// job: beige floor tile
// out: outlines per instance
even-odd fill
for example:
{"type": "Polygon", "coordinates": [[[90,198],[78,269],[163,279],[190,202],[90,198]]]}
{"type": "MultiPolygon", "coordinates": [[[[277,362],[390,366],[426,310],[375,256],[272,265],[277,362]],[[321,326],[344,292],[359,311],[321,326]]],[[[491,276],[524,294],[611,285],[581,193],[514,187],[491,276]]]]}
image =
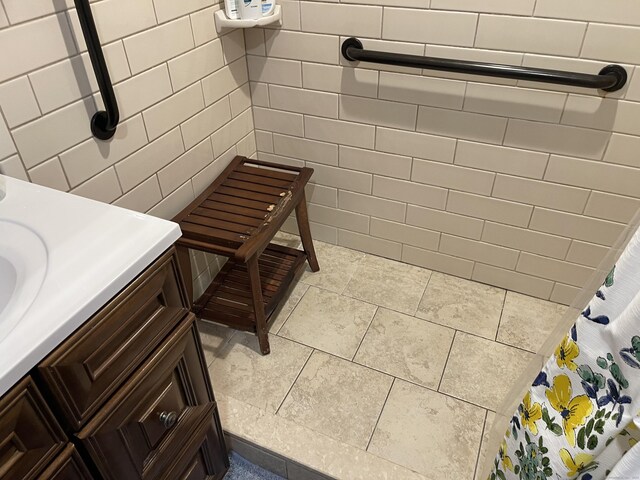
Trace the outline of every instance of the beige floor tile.
{"type": "Polygon", "coordinates": [[[236,331],[236,330],[220,325],[205,321],[199,319],[198,324],[198,328],[206,362],[209,366],[221,352],[225,345],[236,331]]]}
{"type": "Polygon", "coordinates": [[[457,331],[439,391],[495,411],[500,405],[504,397],[527,366],[535,358],[533,354],[505,345],[461,332],[457,331]]]}
{"type": "Polygon", "coordinates": [[[386,309],[380,308],[377,312],[369,329],[355,357],[354,361],[397,377],[435,389],[438,387],[454,336],[454,330],[406,315],[386,309]]]}
{"type": "Polygon", "coordinates": [[[367,255],[363,260],[348,284],[344,294],[362,300],[397,311],[411,315],[415,313],[431,274],[429,270],[374,256],[367,255]]]}
{"type": "Polygon", "coordinates": [[[308,265],[302,275],[301,281],[310,285],[320,287],[338,293],[342,293],[358,266],[365,256],[364,253],[322,242],[314,242],[314,246],[320,267],[319,272],[311,272],[308,265]]]}
{"type": "Polygon", "coordinates": [[[282,402],[312,352],[310,348],[273,335],[269,337],[271,349],[271,353],[265,356],[261,355],[256,335],[241,332],[237,332],[222,350],[214,362],[210,365],[209,369],[214,391],[220,391],[230,396],[260,408],[271,413],[275,412],[282,402]]]}
{"type": "Polygon", "coordinates": [[[276,313],[276,317],[271,325],[270,330],[271,333],[277,333],[290,315],[308,289],[309,289],[309,285],[301,282],[298,282],[291,291],[288,297],[276,313]]]}
{"type": "Polygon", "coordinates": [[[493,340],[495,338],[498,327],[505,294],[504,290],[452,276],[434,272],[430,280],[424,295],[418,307],[416,316],[424,319],[493,340]]]}
{"type": "MultiPolygon", "coordinates": [[[[487,453],[487,443],[489,440],[495,416],[495,413],[491,411],[487,411],[487,416],[484,425],[484,430],[481,444],[480,451],[476,468],[475,479],[478,480],[486,480],[482,475],[487,453]]],[[[490,454],[493,459],[493,452],[491,452],[490,454]]]]}
{"type": "Polygon", "coordinates": [[[481,440],[483,423],[485,419],[485,410],[447,396],[397,379],[394,384],[367,451],[423,474],[429,478],[440,479],[472,480],[481,440]]]}
{"type": "Polygon", "coordinates": [[[355,354],[377,309],[375,305],[364,302],[332,292],[314,287],[310,287],[304,295],[280,330],[279,335],[338,356],[351,360],[355,354]]]}
{"type": "Polygon", "coordinates": [[[558,304],[512,292],[508,292],[506,297],[497,337],[498,341],[534,352],[541,346],[563,317],[568,307],[558,304]]]}
{"type": "Polygon", "coordinates": [[[367,446],[393,381],[392,377],[315,350],[278,412],[279,415],[311,429],[364,450],[367,446]]]}

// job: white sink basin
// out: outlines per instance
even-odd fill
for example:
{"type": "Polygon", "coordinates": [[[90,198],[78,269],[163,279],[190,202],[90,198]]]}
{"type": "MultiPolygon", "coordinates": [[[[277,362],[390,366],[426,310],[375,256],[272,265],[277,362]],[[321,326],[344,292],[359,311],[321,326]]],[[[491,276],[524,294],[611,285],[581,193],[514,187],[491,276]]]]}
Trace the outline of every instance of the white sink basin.
{"type": "Polygon", "coordinates": [[[39,292],[46,274],[48,257],[45,245],[40,237],[29,228],[14,222],[0,220],[0,294],[0,341],[6,337],[18,323],[35,300],[39,292]]]}
{"type": "Polygon", "coordinates": [[[0,184],[6,181],[6,196],[0,199],[0,397],[138,275],[181,236],[178,224],[0,175],[0,184]]]}

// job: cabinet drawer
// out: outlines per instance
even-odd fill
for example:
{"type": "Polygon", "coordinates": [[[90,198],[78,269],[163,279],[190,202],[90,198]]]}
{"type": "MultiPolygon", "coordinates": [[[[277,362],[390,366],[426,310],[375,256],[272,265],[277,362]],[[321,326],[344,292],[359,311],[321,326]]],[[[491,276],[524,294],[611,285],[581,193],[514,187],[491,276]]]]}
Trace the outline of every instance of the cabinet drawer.
{"type": "Polygon", "coordinates": [[[193,432],[192,438],[185,450],[186,452],[172,467],[163,478],[163,480],[219,480],[223,478],[229,468],[227,453],[220,424],[217,410],[214,410],[213,415],[202,423],[197,432],[193,432]]]}
{"type": "Polygon", "coordinates": [[[151,357],[107,403],[77,436],[84,445],[104,478],[117,480],[158,479],[173,464],[196,429],[206,417],[211,417],[215,405],[203,360],[202,353],[194,316],[190,314],[151,357]]]}
{"type": "Polygon", "coordinates": [[[121,292],[41,363],[38,369],[40,375],[62,415],[66,427],[71,431],[78,431],[122,383],[145,359],[188,312],[189,305],[179,271],[175,249],[171,248],[140,276],[121,292]]]}
{"type": "Polygon", "coordinates": [[[27,377],[19,383],[7,394],[0,401],[0,478],[13,480],[34,479],[55,457],[63,448],[67,441],[64,433],[30,377],[27,377]]]}
{"type": "Polygon", "coordinates": [[[78,453],[72,444],[68,444],[64,450],[43,473],[37,480],[93,480],[93,477],[83,462],[78,453]]]}

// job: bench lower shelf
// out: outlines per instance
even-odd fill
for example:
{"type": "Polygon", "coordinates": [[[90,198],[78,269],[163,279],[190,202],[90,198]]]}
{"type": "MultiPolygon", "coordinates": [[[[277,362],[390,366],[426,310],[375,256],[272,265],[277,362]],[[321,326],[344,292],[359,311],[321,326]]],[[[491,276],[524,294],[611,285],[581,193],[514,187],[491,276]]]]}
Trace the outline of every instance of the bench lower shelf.
{"type": "MultiPolygon", "coordinates": [[[[236,329],[253,332],[257,331],[249,277],[246,264],[238,262],[230,258],[201,297],[194,303],[193,311],[199,318],[229,326],[236,329]]],[[[303,270],[307,257],[303,251],[275,244],[270,244],[260,256],[258,261],[265,314],[268,325],[271,321],[273,313],[293,282],[303,270]]]]}

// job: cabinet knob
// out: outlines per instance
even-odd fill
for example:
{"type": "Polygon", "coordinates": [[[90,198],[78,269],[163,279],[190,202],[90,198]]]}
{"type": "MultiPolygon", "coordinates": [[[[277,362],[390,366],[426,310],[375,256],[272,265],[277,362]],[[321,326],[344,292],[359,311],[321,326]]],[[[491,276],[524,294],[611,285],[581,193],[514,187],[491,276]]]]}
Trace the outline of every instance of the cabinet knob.
{"type": "Polygon", "coordinates": [[[168,429],[172,428],[175,424],[178,418],[178,414],[177,413],[172,411],[173,412],[161,412],[159,415],[159,419],[162,425],[167,429],[168,429]]]}

